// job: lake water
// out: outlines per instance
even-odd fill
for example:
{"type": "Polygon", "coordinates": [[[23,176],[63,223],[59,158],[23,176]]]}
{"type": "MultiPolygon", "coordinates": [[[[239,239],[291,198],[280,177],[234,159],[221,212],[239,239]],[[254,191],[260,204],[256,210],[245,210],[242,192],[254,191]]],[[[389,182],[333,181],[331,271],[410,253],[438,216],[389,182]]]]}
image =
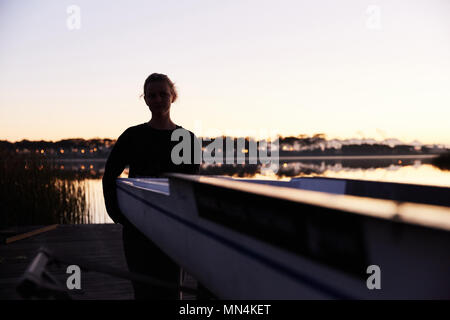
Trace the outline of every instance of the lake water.
{"type": "MultiPolygon", "coordinates": [[[[79,160],[69,159],[53,162],[24,158],[0,159],[0,201],[2,213],[0,217],[0,226],[61,224],[112,223],[105,209],[101,179],[103,175],[105,163],[104,159],[79,160]]],[[[218,165],[202,165],[199,173],[205,175],[223,175],[256,179],[279,179],[288,180],[294,177],[322,177],[343,178],[416,184],[450,187],[450,171],[444,171],[432,165],[430,156],[397,158],[381,157],[369,159],[362,157],[356,158],[334,159],[329,158],[287,159],[280,160],[276,174],[263,166],[257,165],[226,164],[218,165]]],[[[127,168],[121,177],[128,177],[127,168]]]]}
{"type": "MultiPolygon", "coordinates": [[[[394,159],[370,160],[340,161],[336,160],[292,161],[280,161],[279,175],[269,174],[253,174],[255,168],[249,167],[248,172],[236,170],[236,172],[220,172],[219,166],[202,167],[203,174],[215,174],[226,173],[229,175],[238,175],[259,179],[279,179],[288,180],[294,177],[322,177],[356,179],[366,180],[417,184],[450,187],[450,171],[444,171],[428,163],[427,159],[394,159]]],[[[86,200],[91,223],[113,223],[106,212],[103,196],[101,179],[85,179],[86,186],[87,190],[86,195],[86,200]]],[[[123,172],[122,177],[127,177],[127,172],[123,172]]],[[[233,171],[234,167],[230,167],[228,171],[233,171]]],[[[84,166],[87,168],[89,164],[84,166]]]]}

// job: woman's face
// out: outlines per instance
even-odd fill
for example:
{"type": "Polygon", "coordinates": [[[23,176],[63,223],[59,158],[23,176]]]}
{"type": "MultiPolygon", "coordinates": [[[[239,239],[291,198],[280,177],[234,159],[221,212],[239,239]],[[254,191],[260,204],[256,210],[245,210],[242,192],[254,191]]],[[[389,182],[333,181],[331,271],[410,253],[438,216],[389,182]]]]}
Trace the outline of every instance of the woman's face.
{"type": "Polygon", "coordinates": [[[149,107],[152,113],[164,114],[169,112],[172,101],[172,96],[170,88],[168,84],[164,80],[159,82],[151,82],[148,86],[148,88],[144,98],[146,103],[149,107]]]}

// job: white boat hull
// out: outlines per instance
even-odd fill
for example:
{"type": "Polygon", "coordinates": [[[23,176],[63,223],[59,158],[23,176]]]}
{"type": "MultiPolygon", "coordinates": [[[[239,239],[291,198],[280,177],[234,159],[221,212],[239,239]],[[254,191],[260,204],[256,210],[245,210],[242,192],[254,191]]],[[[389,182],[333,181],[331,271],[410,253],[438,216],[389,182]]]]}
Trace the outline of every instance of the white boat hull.
{"type": "MultiPolygon", "coordinates": [[[[207,184],[173,176],[170,180],[170,193],[168,179],[117,179],[119,206],[126,217],[175,261],[221,299],[385,299],[450,298],[450,232],[445,229],[394,221],[339,209],[339,217],[336,210],[298,201],[247,194],[241,190],[207,184]],[[380,266],[381,289],[368,289],[367,280],[371,275],[365,272],[370,265],[380,266]],[[253,230],[256,213],[251,211],[261,201],[269,201],[267,206],[260,207],[260,217],[267,220],[266,227],[262,226],[253,230]],[[296,209],[300,220],[292,214],[278,220],[272,218],[296,209]],[[299,245],[288,243],[289,237],[299,239],[299,245]],[[267,224],[282,232],[272,234],[267,224]],[[284,243],[280,242],[283,234],[289,235],[284,243]],[[240,220],[245,214],[252,218],[240,220]],[[226,210],[228,217],[221,220],[226,210]],[[227,223],[233,219],[234,225],[227,223]]],[[[431,213],[450,214],[448,207],[427,206],[421,208],[440,209],[431,213]]],[[[312,196],[318,192],[306,191],[301,195],[312,196]]],[[[329,194],[329,202],[339,199],[329,194]]]]}

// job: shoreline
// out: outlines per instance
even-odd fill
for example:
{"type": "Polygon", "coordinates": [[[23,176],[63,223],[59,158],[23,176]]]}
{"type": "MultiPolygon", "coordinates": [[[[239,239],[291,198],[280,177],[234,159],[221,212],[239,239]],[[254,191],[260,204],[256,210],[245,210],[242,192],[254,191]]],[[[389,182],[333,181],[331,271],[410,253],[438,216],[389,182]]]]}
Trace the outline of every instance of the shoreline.
{"type": "MultiPolygon", "coordinates": [[[[398,154],[400,155],[328,155],[306,156],[280,156],[278,160],[340,160],[344,159],[347,160],[378,159],[429,159],[434,158],[439,156],[439,154],[432,154],[404,155],[398,154]]],[[[48,158],[45,160],[52,160],[60,162],[79,162],[83,161],[98,162],[106,162],[107,158],[48,158]]],[[[253,157],[246,157],[246,159],[256,159],[253,157]]],[[[229,158],[224,158],[225,160],[229,158]]]]}

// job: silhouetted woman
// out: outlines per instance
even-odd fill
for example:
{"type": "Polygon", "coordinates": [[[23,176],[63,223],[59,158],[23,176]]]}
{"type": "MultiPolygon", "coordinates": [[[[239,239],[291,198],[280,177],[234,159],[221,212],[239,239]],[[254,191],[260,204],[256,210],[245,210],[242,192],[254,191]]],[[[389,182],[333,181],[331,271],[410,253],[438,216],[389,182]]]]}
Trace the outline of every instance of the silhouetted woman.
{"type": "MultiPolygon", "coordinates": [[[[179,267],[163,252],[126,219],[118,207],[116,189],[116,178],[120,176],[127,165],[129,166],[129,177],[156,177],[165,172],[178,172],[194,174],[199,171],[199,164],[185,164],[175,165],[171,160],[171,150],[179,141],[171,141],[171,135],[174,130],[182,127],[175,124],[170,117],[171,104],[177,99],[177,93],[174,84],[166,75],[153,73],[146,80],[144,84],[144,99],[152,114],[151,121],[127,128],[119,137],[110,154],[106,163],[103,179],[103,190],[107,212],[114,222],[123,224],[123,241],[125,257],[130,271],[145,274],[176,285],[179,279],[179,267]]],[[[178,299],[178,291],[159,288],[150,288],[144,285],[133,282],[135,299],[178,299]]],[[[194,134],[189,131],[192,139],[191,144],[198,143],[194,134]]],[[[191,152],[192,156],[194,148],[191,152]]]]}

